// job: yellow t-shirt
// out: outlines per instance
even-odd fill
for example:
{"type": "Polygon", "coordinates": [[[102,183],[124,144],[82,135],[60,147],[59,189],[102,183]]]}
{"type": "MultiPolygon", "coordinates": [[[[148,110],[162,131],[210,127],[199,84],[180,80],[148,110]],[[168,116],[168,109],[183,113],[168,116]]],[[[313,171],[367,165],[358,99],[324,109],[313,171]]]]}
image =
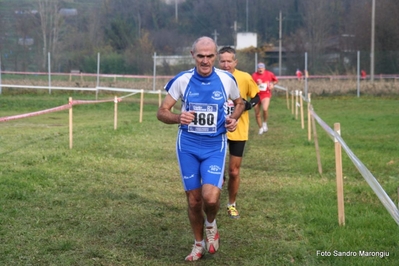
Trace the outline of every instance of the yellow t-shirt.
{"type": "MultiPolygon", "coordinates": [[[[241,97],[247,99],[255,97],[259,90],[257,85],[250,74],[236,69],[233,74],[237,82],[241,97]]],[[[249,124],[249,115],[248,111],[244,111],[239,119],[237,127],[234,132],[227,132],[227,136],[229,140],[244,141],[248,140],[249,124]]]]}

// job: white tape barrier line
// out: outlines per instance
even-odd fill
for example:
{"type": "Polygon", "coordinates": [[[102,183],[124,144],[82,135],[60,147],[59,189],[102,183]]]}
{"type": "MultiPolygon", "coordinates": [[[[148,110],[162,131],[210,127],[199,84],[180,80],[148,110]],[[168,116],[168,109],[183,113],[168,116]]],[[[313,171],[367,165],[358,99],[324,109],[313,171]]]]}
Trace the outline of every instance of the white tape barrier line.
{"type": "Polygon", "coordinates": [[[71,108],[72,105],[89,104],[101,103],[108,102],[113,102],[114,100],[115,99],[111,99],[107,100],[98,100],[94,101],[88,100],[73,100],[68,104],[48,109],[38,111],[29,113],[16,115],[12,116],[0,117],[0,122],[5,122],[7,121],[20,119],[30,117],[36,116],[48,113],[55,112],[71,108]]]}
{"type": "MultiPolygon", "coordinates": [[[[151,90],[151,91],[139,89],[135,89],[117,88],[101,87],[97,87],[95,88],[101,90],[114,91],[127,92],[138,93],[145,92],[143,93],[154,94],[159,94],[160,92],[159,90],[155,91],[151,90]]],[[[166,92],[161,92],[162,94],[166,94],[166,92]]]]}
{"type": "Polygon", "coordinates": [[[18,88],[37,89],[44,89],[49,90],[47,89],[64,90],[79,90],[92,91],[96,91],[96,89],[94,88],[87,88],[69,87],[56,87],[50,86],[52,87],[47,86],[43,86],[19,85],[12,85],[2,84],[1,87],[6,88],[18,88]]]}
{"type": "Polygon", "coordinates": [[[126,92],[137,93],[141,92],[141,90],[135,89],[118,88],[101,87],[96,87],[95,91],[96,90],[104,90],[111,91],[126,92]]]}
{"type": "Polygon", "coordinates": [[[376,179],[363,163],[359,160],[349,148],[339,134],[330,128],[312,109],[311,112],[313,116],[324,130],[334,139],[338,141],[341,145],[358,170],[376,194],[382,203],[388,211],[398,225],[399,225],[399,211],[398,209],[391,199],[386,193],[376,179]]]}
{"type": "MultiPolygon", "coordinates": [[[[115,91],[124,92],[139,93],[143,91],[143,92],[151,94],[159,94],[159,91],[149,91],[138,89],[115,88],[105,87],[88,88],[72,87],[56,87],[50,86],[52,87],[46,86],[42,86],[22,85],[16,85],[0,84],[1,89],[2,88],[15,88],[36,89],[44,89],[49,90],[47,89],[62,90],[71,90],[92,91],[96,91],[100,90],[115,91]]],[[[162,94],[166,94],[166,92],[162,92],[162,94]]]]}
{"type": "Polygon", "coordinates": [[[114,102],[114,99],[110,99],[106,100],[72,100],[72,105],[89,104],[93,104],[109,102],[114,102]]]}
{"type": "Polygon", "coordinates": [[[138,93],[139,92],[134,92],[127,95],[119,97],[122,99],[123,99],[134,95],[138,93]]]}
{"type": "Polygon", "coordinates": [[[287,91],[287,89],[278,85],[274,85],[274,89],[275,88],[282,90],[287,91]]]}
{"type": "Polygon", "coordinates": [[[31,117],[43,114],[59,111],[67,109],[68,109],[72,106],[70,104],[66,104],[58,107],[56,107],[49,109],[44,110],[30,113],[17,115],[13,116],[0,117],[0,122],[4,122],[8,121],[13,120],[24,118],[31,117]]]}

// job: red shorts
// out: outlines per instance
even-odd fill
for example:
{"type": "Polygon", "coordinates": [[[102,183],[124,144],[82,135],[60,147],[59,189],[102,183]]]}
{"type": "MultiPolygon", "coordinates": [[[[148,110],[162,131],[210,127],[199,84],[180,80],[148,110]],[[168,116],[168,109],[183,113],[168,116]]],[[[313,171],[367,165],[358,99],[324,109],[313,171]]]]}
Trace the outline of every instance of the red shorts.
{"type": "Polygon", "coordinates": [[[259,93],[260,101],[261,101],[266,98],[271,98],[272,94],[271,90],[269,89],[265,90],[267,91],[260,91],[259,93]]]}

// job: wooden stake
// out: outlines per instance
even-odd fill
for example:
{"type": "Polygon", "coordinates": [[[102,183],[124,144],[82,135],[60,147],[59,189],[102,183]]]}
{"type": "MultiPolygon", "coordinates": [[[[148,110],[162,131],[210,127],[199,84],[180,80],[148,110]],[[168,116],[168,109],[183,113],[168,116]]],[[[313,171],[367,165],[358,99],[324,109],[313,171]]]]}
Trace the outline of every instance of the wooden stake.
{"type": "Polygon", "coordinates": [[[292,91],[291,96],[291,103],[292,111],[291,109],[293,115],[294,113],[294,94],[292,91]]]}
{"type": "MultiPolygon", "coordinates": [[[[336,168],[336,174],[337,192],[338,214],[338,220],[340,226],[345,225],[344,201],[343,185],[342,164],[342,156],[341,145],[338,141],[337,139],[334,140],[335,144],[335,148],[336,168]]],[[[334,126],[334,130],[340,135],[340,124],[335,122],[334,126]]]]}
{"type": "Polygon", "coordinates": [[[144,96],[144,90],[141,90],[141,94],[140,107],[140,116],[139,121],[141,124],[143,116],[143,112],[144,96]]]}
{"type": "Polygon", "coordinates": [[[311,141],[311,124],[310,109],[310,101],[311,103],[310,97],[310,93],[308,93],[308,103],[307,105],[308,109],[307,107],[308,111],[307,115],[308,123],[308,141],[311,141]]]}
{"type": "Polygon", "coordinates": [[[289,111],[289,91],[287,87],[286,94],[286,100],[287,108],[289,111]]]}
{"type": "Polygon", "coordinates": [[[322,168],[320,154],[319,148],[318,139],[316,128],[315,120],[313,116],[311,116],[312,127],[313,129],[314,139],[316,155],[318,167],[319,174],[322,175],[322,168]]]}
{"type": "Polygon", "coordinates": [[[302,91],[298,92],[301,94],[299,94],[300,102],[300,106],[301,122],[301,128],[304,129],[304,117],[303,106],[302,91]]]}
{"type": "Polygon", "coordinates": [[[117,128],[117,124],[118,110],[118,100],[116,95],[114,98],[114,130],[118,129],[117,128]]]}
{"type": "Polygon", "coordinates": [[[297,89],[296,91],[295,89],[295,120],[299,119],[298,118],[298,94],[299,94],[297,89]]]}

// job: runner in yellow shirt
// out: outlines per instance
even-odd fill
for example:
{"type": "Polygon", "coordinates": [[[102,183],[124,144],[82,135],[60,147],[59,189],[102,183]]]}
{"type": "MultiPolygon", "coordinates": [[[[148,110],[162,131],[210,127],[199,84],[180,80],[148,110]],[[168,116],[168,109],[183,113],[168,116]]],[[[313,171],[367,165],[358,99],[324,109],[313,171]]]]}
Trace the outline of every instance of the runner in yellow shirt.
{"type": "MultiPolygon", "coordinates": [[[[229,176],[228,185],[229,201],[227,205],[227,209],[228,215],[232,218],[239,218],[239,214],[236,205],[236,199],[240,182],[240,168],[242,160],[245,144],[248,139],[249,125],[249,116],[248,112],[243,112],[238,122],[237,129],[233,132],[228,132],[227,134],[229,146],[229,163],[228,172],[229,176]]],[[[259,94],[258,96],[259,89],[257,85],[250,74],[236,69],[237,62],[235,49],[230,47],[224,47],[219,50],[219,67],[222,69],[232,73],[236,80],[239,88],[241,97],[245,100],[246,107],[245,110],[249,110],[259,102],[259,94]],[[251,98],[249,102],[247,100],[251,98]]],[[[231,103],[229,106],[228,114],[230,114],[235,106],[231,103]]]]}

